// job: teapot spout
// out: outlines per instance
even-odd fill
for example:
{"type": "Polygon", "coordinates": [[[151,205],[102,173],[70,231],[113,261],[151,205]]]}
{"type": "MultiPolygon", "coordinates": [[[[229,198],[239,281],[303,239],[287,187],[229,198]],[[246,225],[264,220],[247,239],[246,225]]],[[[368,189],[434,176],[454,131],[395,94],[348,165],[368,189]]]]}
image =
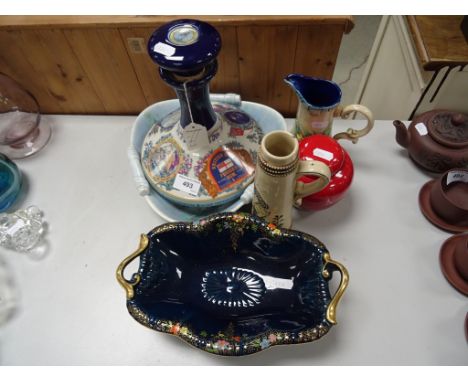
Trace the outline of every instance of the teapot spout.
{"type": "Polygon", "coordinates": [[[399,145],[405,148],[408,148],[410,144],[410,134],[407,128],[404,123],[399,120],[394,120],[393,123],[396,129],[396,140],[399,145]]]}

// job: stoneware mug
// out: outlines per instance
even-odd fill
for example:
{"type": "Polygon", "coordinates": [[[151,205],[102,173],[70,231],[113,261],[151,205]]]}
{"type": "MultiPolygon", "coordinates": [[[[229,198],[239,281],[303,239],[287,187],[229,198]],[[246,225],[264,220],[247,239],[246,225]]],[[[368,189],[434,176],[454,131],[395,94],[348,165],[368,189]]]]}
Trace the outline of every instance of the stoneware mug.
{"type": "Polygon", "coordinates": [[[279,227],[290,228],[292,223],[292,208],[294,204],[300,205],[302,198],[312,194],[318,192],[328,185],[331,177],[330,169],[325,163],[314,160],[299,160],[299,142],[291,133],[284,131],[273,131],[264,136],[259,147],[254,184],[253,213],[254,214],[279,227]],[[299,182],[298,178],[306,175],[314,175],[317,179],[310,183],[299,182]]]}
{"type": "Polygon", "coordinates": [[[374,119],[372,113],[367,107],[357,104],[348,105],[344,107],[340,105],[342,93],[339,85],[332,81],[319,78],[310,77],[299,74],[290,74],[285,78],[285,82],[292,87],[298,99],[298,107],[295,125],[295,135],[300,139],[307,136],[318,134],[322,134],[331,136],[332,132],[333,117],[348,118],[352,113],[357,112],[363,114],[367,121],[366,125],[362,130],[349,129],[345,132],[338,133],[332,137],[335,139],[347,139],[356,144],[359,138],[369,133],[374,124],[374,119]]]}

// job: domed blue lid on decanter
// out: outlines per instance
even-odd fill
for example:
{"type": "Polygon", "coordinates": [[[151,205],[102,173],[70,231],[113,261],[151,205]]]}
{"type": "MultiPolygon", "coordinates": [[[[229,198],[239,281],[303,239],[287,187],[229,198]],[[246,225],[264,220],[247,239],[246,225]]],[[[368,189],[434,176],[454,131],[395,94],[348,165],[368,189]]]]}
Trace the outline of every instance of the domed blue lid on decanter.
{"type": "Polygon", "coordinates": [[[148,42],[148,52],[153,61],[166,70],[177,72],[197,72],[208,65],[215,60],[221,49],[221,38],[217,30],[209,24],[198,20],[182,19],[165,24],[153,32],[148,42]]]}

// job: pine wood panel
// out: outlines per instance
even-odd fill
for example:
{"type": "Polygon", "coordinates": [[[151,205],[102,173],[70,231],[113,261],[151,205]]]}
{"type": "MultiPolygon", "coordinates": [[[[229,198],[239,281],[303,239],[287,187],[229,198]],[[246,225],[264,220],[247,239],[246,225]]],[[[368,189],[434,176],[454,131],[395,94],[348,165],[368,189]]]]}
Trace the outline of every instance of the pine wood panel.
{"type": "Polygon", "coordinates": [[[49,91],[47,82],[36,70],[34,63],[30,61],[30,57],[28,53],[28,47],[23,40],[21,31],[3,31],[0,34],[0,70],[22,85],[28,91],[35,96],[39,103],[41,110],[54,110],[58,113],[63,112],[57,100],[49,91]]]}
{"type": "Polygon", "coordinates": [[[96,94],[96,92],[84,72],[74,53],[61,30],[52,29],[50,30],[43,29],[41,30],[26,30],[21,32],[23,44],[28,47],[28,54],[36,72],[47,84],[47,89],[57,102],[58,109],[64,112],[72,109],[77,113],[99,113],[103,108],[103,104],[96,94]]]}
{"type": "MultiPolygon", "coordinates": [[[[324,25],[317,26],[313,25],[311,26],[299,26],[298,31],[297,44],[295,52],[294,68],[294,72],[310,76],[328,79],[332,78],[341,41],[344,30],[336,26],[324,25]]],[[[295,111],[297,107],[297,96],[292,97],[288,108],[289,112],[295,111]]]]}
{"type": "Polygon", "coordinates": [[[297,32],[297,27],[292,26],[268,27],[254,27],[238,28],[240,81],[241,95],[243,99],[266,104],[282,113],[289,114],[290,93],[284,79],[286,75],[293,72],[297,32]]]}
{"type": "Polygon", "coordinates": [[[349,33],[352,29],[354,25],[351,16],[341,15],[304,15],[284,16],[234,15],[230,16],[216,15],[174,15],[152,16],[134,16],[130,15],[112,16],[100,16],[92,15],[80,16],[76,15],[70,16],[58,16],[42,15],[40,16],[0,16],[0,29],[16,28],[48,28],[52,27],[69,28],[126,27],[145,27],[154,28],[167,22],[177,19],[184,18],[197,19],[212,23],[215,27],[224,26],[249,26],[254,25],[261,26],[265,25],[269,26],[290,25],[339,25],[344,26],[345,33],[349,33]]]}
{"type": "MultiPolygon", "coordinates": [[[[84,16],[56,17],[47,16],[27,17],[0,16],[0,69],[20,82],[37,97],[44,113],[137,114],[150,104],[175,97],[173,90],[160,79],[157,67],[146,54],[147,40],[155,28],[162,23],[175,18],[170,16],[118,17],[84,16]]],[[[219,70],[211,84],[211,92],[238,92],[242,99],[262,103],[274,108],[287,116],[294,116],[297,105],[296,96],[283,80],[288,73],[300,73],[328,78],[332,77],[342,35],[352,27],[351,17],[341,16],[331,17],[315,16],[199,16],[214,24],[222,36],[223,46],[218,58],[219,70]]]]}
{"type": "Polygon", "coordinates": [[[461,30],[460,26],[463,19],[463,15],[455,16],[407,16],[408,23],[418,54],[425,70],[435,70],[447,65],[454,66],[468,64],[468,45],[461,30]]]}
{"type": "Polygon", "coordinates": [[[91,80],[103,104],[106,113],[125,114],[136,114],[145,108],[147,104],[144,95],[121,37],[118,29],[98,29],[65,29],[64,32],[86,74],[91,80]]]}
{"type": "Polygon", "coordinates": [[[217,92],[221,92],[240,93],[241,88],[240,85],[238,51],[237,27],[217,27],[222,39],[222,48],[218,57],[218,72],[211,82],[210,90],[214,93],[217,92]]]}
{"type": "Polygon", "coordinates": [[[146,101],[147,105],[164,100],[170,99],[175,97],[174,91],[162,81],[159,75],[157,66],[148,56],[146,48],[148,40],[155,28],[122,28],[120,31],[121,36],[127,50],[128,55],[131,61],[146,101]],[[143,49],[142,53],[131,47],[131,39],[144,39],[138,48],[143,49]]]}

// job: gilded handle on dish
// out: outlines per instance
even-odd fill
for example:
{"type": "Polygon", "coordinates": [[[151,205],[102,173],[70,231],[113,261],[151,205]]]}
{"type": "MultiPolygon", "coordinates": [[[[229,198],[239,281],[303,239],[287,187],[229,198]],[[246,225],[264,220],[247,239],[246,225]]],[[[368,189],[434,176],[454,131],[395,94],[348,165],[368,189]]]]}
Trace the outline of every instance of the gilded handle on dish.
{"type": "Polygon", "coordinates": [[[336,309],[338,304],[348,285],[349,279],[349,275],[347,269],[343,265],[336,261],[331,259],[330,254],[326,253],[324,256],[324,267],[322,272],[324,277],[328,278],[330,277],[330,273],[328,268],[329,264],[333,265],[331,270],[338,270],[341,275],[341,279],[340,284],[327,309],[326,313],[326,317],[329,322],[333,324],[337,324],[336,317],[336,309]]]}
{"type": "Polygon", "coordinates": [[[358,139],[368,134],[374,125],[374,118],[372,113],[366,106],[356,104],[352,104],[345,107],[341,110],[339,114],[341,118],[346,119],[354,112],[358,112],[364,115],[367,120],[366,126],[362,130],[357,130],[350,128],[345,132],[343,132],[333,135],[334,140],[345,139],[352,141],[353,143],[357,143],[358,139]]]}
{"type": "Polygon", "coordinates": [[[140,238],[140,241],[138,249],[122,261],[119,265],[116,272],[116,276],[117,280],[121,286],[125,289],[126,293],[127,299],[132,299],[134,295],[134,288],[140,281],[140,276],[138,273],[134,275],[130,281],[125,279],[123,273],[125,268],[136,258],[145,250],[148,245],[149,241],[148,237],[143,233],[140,238]]]}

